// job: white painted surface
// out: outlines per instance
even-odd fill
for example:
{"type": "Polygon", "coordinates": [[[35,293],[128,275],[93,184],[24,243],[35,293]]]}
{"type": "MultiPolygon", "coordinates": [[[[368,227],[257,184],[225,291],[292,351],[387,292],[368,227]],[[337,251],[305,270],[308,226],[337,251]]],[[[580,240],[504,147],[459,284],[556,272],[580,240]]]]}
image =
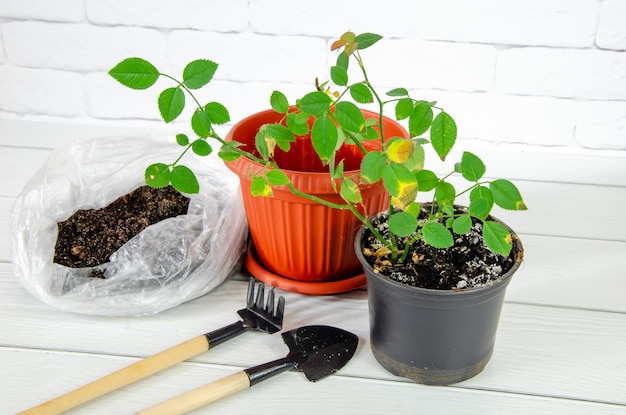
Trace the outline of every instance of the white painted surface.
{"type": "MultiPolygon", "coordinates": [[[[525,261],[508,288],[493,357],[483,374],[453,387],[424,387],[389,374],[376,363],[369,349],[366,291],[360,290],[339,295],[315,297],[283,292],[288,302],[284,329],[310,324],[330,324],[355,332],[361,341],[355,357],[338,374],[312,385],[299,373],[286,373],[240,394],[193,412],[199,414],[275,413],[280,414],[358,413],[371,414],[386,412],[451,415],[462,414],[626,414],[626,254],[626,219],[621,208],[626,202],[626,164],[621,156],[591,157],[529,153],[522,165],[514,158],[509,166],[531,209],[524,213],[497,213],[519,233],[525,246],[525,261]]],[[[10,261],[9,211],[18,192],[53,148],[60,148],[70,140],[122,133],[128,127],[118,124],[95,129],[91,125],[0,121],[0,358],[0,414],[11,414],[36,405],[103,376],[134,361],[235,321],[246,296],[245,271],[205,296],[154,316],[141,318],[110,318],[66,313],[50,308],[27,293],[15,279],[10,261]]],[[[74,414],[128,414],[250,366],[283,356],[288,352],[280,337],[255,332],[246,334],[180,365],[67,412],[74,414]]],[[[486,158],[505,164],[502,153],[486,151],[486,158]]]]}

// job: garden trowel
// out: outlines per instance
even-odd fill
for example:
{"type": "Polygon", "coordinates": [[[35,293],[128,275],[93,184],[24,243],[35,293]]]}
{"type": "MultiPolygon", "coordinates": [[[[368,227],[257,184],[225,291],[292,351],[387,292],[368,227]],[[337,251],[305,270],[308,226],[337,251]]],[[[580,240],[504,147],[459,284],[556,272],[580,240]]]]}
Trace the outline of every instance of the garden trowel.
{"type": "Polygon", "coordinates": [[[136,415],[159,415],[182,414],[241,391],[275,375],[291,369],[303,372],[309,381],[315,382],[338,371],[351,359],[355,352],[358,344],[358,337],[352,333],[334,327],[318,326],[305,326],[283,333],[282,336],[290,351],[286,357],[257,366],[249,368],[230,376],[170,399],[138,413],[136,415]]]}

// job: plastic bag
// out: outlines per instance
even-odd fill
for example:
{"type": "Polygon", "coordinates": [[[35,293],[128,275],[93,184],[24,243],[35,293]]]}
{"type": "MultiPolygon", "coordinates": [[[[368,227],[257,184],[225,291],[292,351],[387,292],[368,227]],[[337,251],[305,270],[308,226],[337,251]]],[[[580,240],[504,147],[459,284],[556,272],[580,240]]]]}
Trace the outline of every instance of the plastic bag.
{"type": "Polygon", "coordinates": [[[57,223],[65,220],[80,209],[99,209],[144,184],[143,177],[145,168],[154,162],[173,162],[182,150],[170,138],[120,137],[77,141],[69,147],[55,150],[40,169],[25,186],[15,203],[12,212],[12,251],[15,274],[24,287],[37,298],[58,309],[85,314],[117,316],[151,315],[206,294],[240,269],[245,251],[248,229],[237,178],[215,157],[198,158],[192,155],[185,156],[184,163],[195,172],[200,183],[200,194],[190,196],[188,214],[164,220],[147,228],[124,245],[110,257],[110,262],[91,268],[69,268],[52,262],[57,236],[57,223]],[[93,269],[104,269],[106,279],[87,277],[93,269]]]}

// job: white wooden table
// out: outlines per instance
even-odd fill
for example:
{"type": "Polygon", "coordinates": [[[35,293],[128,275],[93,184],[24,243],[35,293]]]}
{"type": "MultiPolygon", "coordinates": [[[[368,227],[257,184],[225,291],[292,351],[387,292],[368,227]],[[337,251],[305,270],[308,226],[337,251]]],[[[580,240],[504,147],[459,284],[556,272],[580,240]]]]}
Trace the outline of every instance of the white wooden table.
{"type": "MultiPolygon", "coordinates": [[[[193,413],[242,414],[246,413],[303,414],[375,413],[470,414],[595,414],[626,414],[626,177],[626,158],[622,155],[567,155],[536,153],[508,147],[481,153],[492,175],[514,178],[531,210],[524,213],[497,212],[497,216],[516,229],[524,241],[526,260],[508,288],[493,358],[482,375],[450,387],[421,386],[389,374],[376,363],[369,349],[366,293],[365,289],[339,295],[315,297],[279,291],[288,300],[284,329],[310,324],[331,324],[358,334],[360,345],[351,362],[337,374],[313,385],[301,373],[289,372],[193,413]]],[[[237,320],[236,310],[243,307],[246,288],[245,272],[207,295],[151,317],[135,318],[94,317],[57,311],[29,295],[16,280],[12,271],[8,220],[10,209],[19,191],[53,149],[74,139],[126,132],[122,127],[94,129],[86,126],[0,120],[0,414],[12,414],[44,402],[149,355],[237,320]]],[[[251,332],[179,365],[67,412],[74,414],[129,414],[249,366],[284,356],[288,350],[278,335],[251,332]]]]}

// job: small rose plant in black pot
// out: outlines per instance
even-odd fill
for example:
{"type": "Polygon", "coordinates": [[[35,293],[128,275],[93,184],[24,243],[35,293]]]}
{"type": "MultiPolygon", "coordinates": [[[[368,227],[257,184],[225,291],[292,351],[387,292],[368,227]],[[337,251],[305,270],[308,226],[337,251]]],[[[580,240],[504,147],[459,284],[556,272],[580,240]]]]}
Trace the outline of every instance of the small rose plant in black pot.
{"type": "Polygon", "coordinates": [[[490,215],[494,206],[509,210],[525,210],[526,206],[516,186],[506,179],[485,180],[486,167],[479,156],[466,150],[451,166],[449,173],[441,176],[424,167],[426,148],[429,144],[441,160],[445,162],[456,142],[458,128],[452,116],[434,102],[412,98],[406,88],[395,88],[381,96],[369,80],[361,50],[380,40],[380,36],[373,34],[356,35],[348,31],[331,47],[342,51],[331,73],[333,81],[345,86],[354,98],[368,95],[383,113],[384,107],[393,106],[397,120],[406,120],[411,139],[379,136],[380,150],[369,150],[362,163],[362,176],[351,180],[370,183],[381,181],[389,193],[390,205],[389,210],[368,216],[355,240],[355,250],[367,276],[370,319],[371,348],[377,360],[390,372],[422,383],[439,385],[460,382],[481,372],[491,357],[506,286],[523,259],[523,247],[517,235],[506,225],[490,215]],[[347,72],[350,61],[357,63],[361,76],[356,83],[348,84],[347,72]],[[429,203],[416,203],[418,192],[433,194],[429,203]],[[463,194],[469,195],[469,206],[458,206],[455,201],[463,194]],[[459,191],[457,177],[467,184],[459,191]]]}
{"type": "Polygon", "coordinates": [[[293,135],[303,126],[298,117],[313,118],[311,140],[321,161],[327,166],[338,194],[342,197],[344,204],[330,203],[300,195],[333,208],[350,210],[364,224],[355,239],[355,251],[367,275],[372,350],[377,360],[390,372],[427,384],[451,384],[470,378],[483,370],[493,352],[495,337],[506,286],[523,259],[523,248],[518,236],[505,224],[490,215],[494,206],[509,210],[525,210],[526,206],[516,186],[507,179],[485,180],[486,167],[480,157],[469,151],[463,152],[459,160],[451,164],[449,173],[441,176],[424,167],[426,150],[430,146],[442,161],[446,161],[456,142],[457,128],[454,118],[436,103],[412,97],[407,88],[397,87],[381,95],[371,82],[361,52],[379,41],[382,37],[372,33],[356,34],[346,31],[330,48],[340,52],[335,65],[330,68],[330,81],[316,84],[317,89],[295,101],[296,112],[289,112],[286,96],[275,90],[270,101],[274,109],[285,114],[286,123],[263,128],[257,137],[259,147],[270,168],[257,174],[260,193],[271,194],[270,188],[275,185],[294,187],[281,175],[279,166],[271,165],[273,149],[278,146],[287,152],[293,135]],[[366,212],[357,185],[382,183],[389,194],[389,208],[382,212],[366,212]],[[346,143],[356,146],[364,153],[360,171],[345,173],[338,148],[346,143]],[[382,129],[383,111],[389,107],[394,111],[397,120],[406,124],[410,137],[387,137],[382,129]],[[357,106],[352,101],[361,104],[373,104],[378,110],[378,120],[365,120],[357,106]],[[418,192],[433,195],[428,203],[416,203],[418,192]],[[469,206],[457,206],[457,198],[464,194],[469,196],[469,206]],[[356,64],[357,80],[352,81],[348,71],[356,64]],[[466,185],[459,189],[457,176],[466,185]]]}

